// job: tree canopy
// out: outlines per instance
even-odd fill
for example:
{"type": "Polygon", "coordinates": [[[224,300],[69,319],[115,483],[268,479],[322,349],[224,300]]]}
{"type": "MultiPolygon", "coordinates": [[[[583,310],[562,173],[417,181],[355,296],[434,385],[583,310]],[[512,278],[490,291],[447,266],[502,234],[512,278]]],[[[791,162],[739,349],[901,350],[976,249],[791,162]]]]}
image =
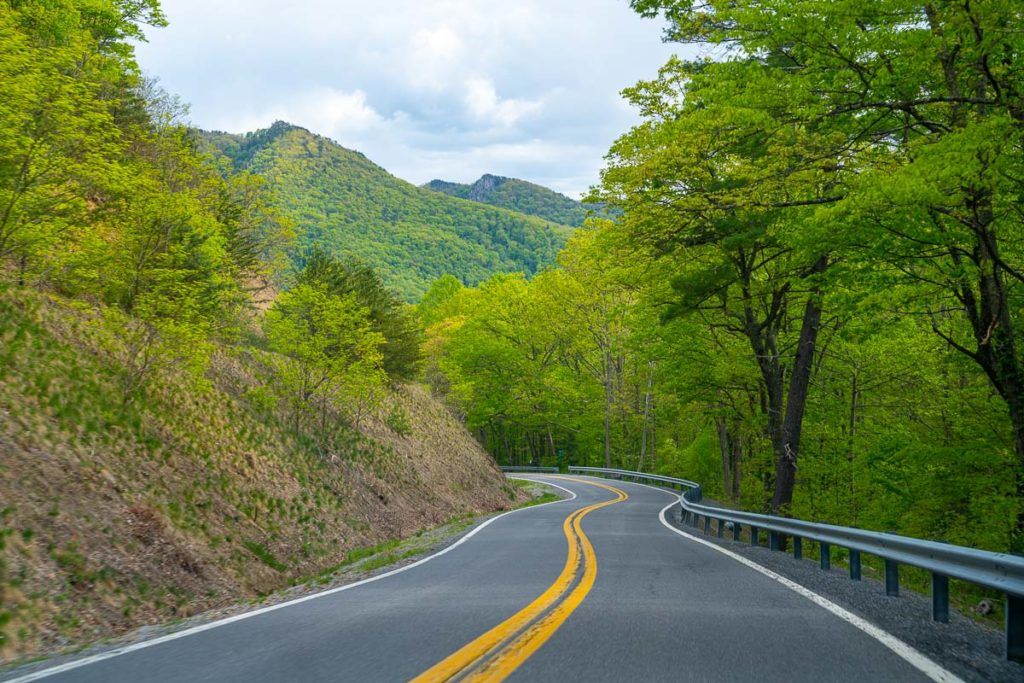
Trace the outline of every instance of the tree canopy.
{"type": "Polygon", "coordinates": [[[1021,361],[1024,163],[1024,36],[1020,4],[909,1],[634,0],[637,12],[667,21],[666,39],[702,46],[703,57],[670,60],[655,77],[624,92],[643,120],[615,142],[590,201],[608,208],[611,220],[595,221],[568,244],[554,269],[527,281],[499,278],[472,289],[439,282],[424,300],[422,316],[428,323],[427,367],[437,370],[433,385],[450,393],[491,450],[502,460],[648,467],[704,482],[709,492],[752,508],[946,539],[1003,550],[1024,550],[1024,457],[1021,361]]]}

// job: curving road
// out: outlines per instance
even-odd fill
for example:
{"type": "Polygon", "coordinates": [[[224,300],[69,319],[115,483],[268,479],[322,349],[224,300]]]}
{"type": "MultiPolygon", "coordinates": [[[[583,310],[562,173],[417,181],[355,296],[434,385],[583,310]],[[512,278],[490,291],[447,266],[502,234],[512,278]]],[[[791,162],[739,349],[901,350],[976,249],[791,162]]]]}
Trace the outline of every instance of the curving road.
{"type": "Polygon", "coordinates": [[[45,680],[53,683],[322,681],[494,680],[527,681],[618,681],[631,680],[764,681],[823,680],[880,681],[955,680],[935,664],[859,628],[772,577],[665,525],[659,515],[676,498],[667,492],[632,484],[579,477],[531,476],[571,490],[575,498],[505,514],[477,527],[459,545],[387,576],[212,626],[200,627],[115,656],[102,655],[12,680],[45,680]]]}

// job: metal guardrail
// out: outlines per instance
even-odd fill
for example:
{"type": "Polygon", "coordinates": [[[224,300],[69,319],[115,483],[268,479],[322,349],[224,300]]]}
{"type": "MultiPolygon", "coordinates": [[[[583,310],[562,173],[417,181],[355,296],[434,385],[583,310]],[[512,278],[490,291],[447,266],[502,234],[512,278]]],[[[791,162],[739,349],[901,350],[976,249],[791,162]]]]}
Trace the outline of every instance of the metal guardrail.
{"type": "Polygon", "coordinates": [[[534,473],[559,473],[559,467],[546,467],[524,466],[501,466],[500,469],[504,472],[515,473],[513,472],[534,473]]]}
{"type": "Polygon", "coordinates": [[[742,528],[747,526],[751,545],[759,545],[759,530],[768,531],[768,547],[772,550],[785,550],[786,538],[791,538],[794,558],[802,558],[804,540],[819,543],[821,569],[831,568],[831,547],[836,546],[848,549],[850,579],[861,579],[861,552],[883,559],[886,595],[895,596],[899,594],[899,567],[902,563],[932,572],[933,619],[942,623],[949,620],[949,578],[957,579],[1002,592],[1006,599],[1006,657],[1024,662],[1024,557],[879,532],[703,505],[700,484],[682,479],[616,469],[569,466],[569,472],[651,483],[680,491],[681,521],[710,535],[714,521],[718,538],[722,538],[726,529],[731,527],[732,539],[739,542],[742,528]]]}

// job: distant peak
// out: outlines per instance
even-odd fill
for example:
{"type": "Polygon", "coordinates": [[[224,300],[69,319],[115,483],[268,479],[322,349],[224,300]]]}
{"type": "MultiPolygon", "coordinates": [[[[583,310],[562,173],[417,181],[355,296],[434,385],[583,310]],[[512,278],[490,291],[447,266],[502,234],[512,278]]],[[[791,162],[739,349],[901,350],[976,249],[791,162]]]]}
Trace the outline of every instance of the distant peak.
{"type": "Polygon", "coordinates": [[[277,120],[272,123],[269,128],[256,131],[252,134],[257,134],[264,133],[265,137],[274,138],[293,131],[298,131],[312,135],[308,129],[302,127],[282,120],[277,120]]]}
{"type": "Polygon", "coordinates": [[[588,208],[579,202],[549,188],[528,181],[487,173],[471,184],[465,184],[435,179],[424,185],[426,189],[539,217],[553,222],[571,226],[581,225],[586,219],[588,208]]]}
{"type": "Polygon", "coordinates": [[[510,180],[509,178],[489,174],[485,174],[473,184],[473,188],[478,191],[490,191],[496,189],[510,180]]]}

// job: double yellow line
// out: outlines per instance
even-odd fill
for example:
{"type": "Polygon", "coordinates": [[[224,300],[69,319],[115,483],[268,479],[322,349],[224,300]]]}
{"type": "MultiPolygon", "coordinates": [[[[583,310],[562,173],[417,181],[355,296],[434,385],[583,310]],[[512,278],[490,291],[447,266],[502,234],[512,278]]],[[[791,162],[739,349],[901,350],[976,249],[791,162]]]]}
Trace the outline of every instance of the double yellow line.
{"type": "Polygon", "coordinates": [[[456,678],[466,682],[502,681],[543,645],[582,602],[593,586],[597,571],[597,561],[592,545],[581,527],[582,518],[595,510],[624,501],[629,497],[624,491],[608,485],[566,477],[556,477],[603,488],[615,494],[615,498],[575,510],[564,520],[563,529],[568,546],[566,563],[554,583],[532,602],[514,615],[464,646],[414,679],[413,683],[447,681],[456,678]],[[582,576],[578,571],[582,563],[582,576]]]}

